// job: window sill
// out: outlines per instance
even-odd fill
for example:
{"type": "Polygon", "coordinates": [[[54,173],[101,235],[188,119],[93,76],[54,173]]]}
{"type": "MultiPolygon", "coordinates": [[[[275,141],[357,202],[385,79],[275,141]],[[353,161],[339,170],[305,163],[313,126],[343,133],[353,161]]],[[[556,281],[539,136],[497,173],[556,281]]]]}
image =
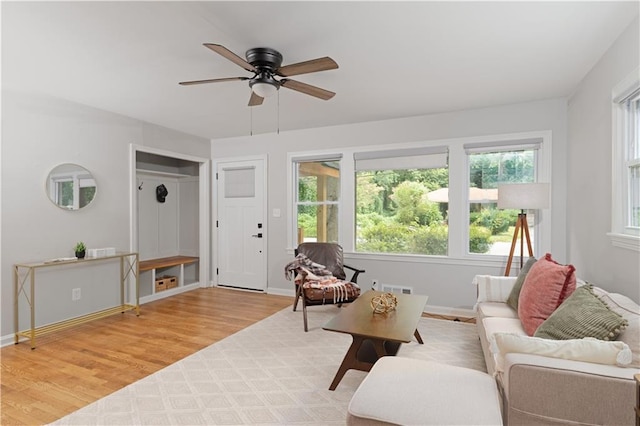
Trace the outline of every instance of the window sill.
{"type": "Polygon", "coordinates": [[[370,260],[384,262],[413,263],[429,263],[443,265],[470,266],[470,265],[488,267],[504,268],[507,256],[492,256],[472,255],[459,257],[449,256],[434,256],[422,255],[400,254],[390,253],[386,254],[376,253],[367,253],[345,252],[344,255],[345,259],[355,259],[370,260]]]}
{"type": "Polygon", "coordinates": [[[613,246],[635,251],[640,252],[640,236],[634,236],[630,235],[615,233],[609,233],[607,234],[610,238],[613,246]]]}
{"type": "MultiPolygon", "coordinates": [[[[414,263],[430,263],[444,265],[452,265],[467,266],[471,265],[478,266],[504,268],[507,261],[507,256],[501,256],[471,255],[458,257],[450,256],[434,256],[405,254],[387,253],[389,254],[352,252],[344,251],[344,259],[369,260],[385,262],[414,263]]],[[[289,255],[294,256],[294,248],[287,248],[286,251],[289,255]]]]}

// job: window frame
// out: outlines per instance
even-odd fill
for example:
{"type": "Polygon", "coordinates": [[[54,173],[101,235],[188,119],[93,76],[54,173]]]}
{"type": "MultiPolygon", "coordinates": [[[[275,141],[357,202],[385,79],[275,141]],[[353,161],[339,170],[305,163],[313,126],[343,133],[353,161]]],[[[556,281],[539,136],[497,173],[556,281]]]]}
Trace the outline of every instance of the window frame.
{"type": "Polygon", "coordinates": [[[640,90],[640,68],[636,68],[632,73],[615,86],[612,92],[612,192],[611,213],[612,217],[611,232],[607,234],[610,238],[612,245],[618,247],[640,252],[640,228],[633,228],[629,226],[629,199],[630,195],[629,174],[631,167],[636,166],[640,158],[630,159],[630,143],[628,137],[628,124],[630,115],[625,105],[628,100],[637,96],[640,90]]]}
{"type": "MultiPolygon", "coordinates": [[[[506,152],[512,152],[522,150],[533,150],[534,158],[534,181],[531,183],[542,182],[549,182],[540,179],[540,161],[541,151],[544,145],[541,138],[537,139],[524,139],[483,144],[483,143],[465,145],[466,167],[466,178],[467,188],[470,184],[470,156],[474,154],[506,152]]],[[[470,241],[470,202],[467,190],[466,202],[466,230],[465,234],[467,247],[466,248],[466,255],[472,257],[482,256],[484,257],[489,256],[493,258],[505,258],[508,256],[494,255],[483,253],[471,253],[469,245],[470,241]]],[[[535,257],[541,257],[541,253],[538,242],[543,237],[539,227],[544,210],[539,210],[534,216],[536,222],[534,228],[529,230],[533,234],[532,239],[535,243],[533,248],[535,257]]]]}
{"type": "Polygon", "coordinates": [[[354,180],[356,183],[356,187],[354,191],[354,220],[355,222],[352,251],[359,254],[374,255],[378,254],[385,255],[442,257],[447,255],[409,253],[377,252],[357,251],[357,236],[357,173],[361,171],[367,171],[384,170],[388,171],[405,170],[417,170],[440,169],[446,168],[449,176],[449,157],[448,146],[444,145],[442,146],[433,146],[412,148],[377,150],[365,150],[354,152],[354,180]],[[398,162],[397,167],[393,164],[394,160],[398,162]]]}
{"type": "Polygon", "coordinates": [[[336,205],[338,209],[338,242],[342,241],[343,237],[342,214],[341,212],[343,204],[344,177],[342,169],[344,163],[342,153],[331,151],[326,154],[321,154],[316,152],[310,155],[300,155],[294,156],[288,155],[288,189],[289,199],[287,212],[290,218],[287,235],[288,246],[295,242],[297,246],[298,232],[298,206],[303,205],[336,205]],[[304,202],[300,203],[298,199],[298,163],[303,162],[315,162],[318,161],[330,161],[339,163],[340,177],[339,194],[338,201],[310,202],[304,202]]]}
{"type": "MultiPolygon", "coordinates": [[[[297,241],[295,191],[297,191],[295,179],[295,161],[341,157],[340,167],[341,173],[339,215],[340,219],[339,242],[343,247],[346,256],[356,259],[446,264],[467,266],[471,264],[479,266],[502,267],[507,256],[468,253],[469,226],[449,227],[448,256],[437,256],[410,254],[360,253],[355,251],[355,167],[354,154],[369,151],[379,151],[444,146],[448,146],[449,158],[449,223],[468,224],[469,219],[468,204],[468,161],[464,146],[472,144],[523,144],[529,140],[535,139],[541,141],[536,167],[537,182],[551,182],[552,131],[548,130],[538,131],[457,138],[426,140],[416,142],[344,147],[321,151],[304,151],[287,153],[287,216],[288,220],[287,233],[287,253],[293,253],[297,241]]],[[[551,251],[551,210],[543,210],[538,213],[536,255],[551,251]]]]}

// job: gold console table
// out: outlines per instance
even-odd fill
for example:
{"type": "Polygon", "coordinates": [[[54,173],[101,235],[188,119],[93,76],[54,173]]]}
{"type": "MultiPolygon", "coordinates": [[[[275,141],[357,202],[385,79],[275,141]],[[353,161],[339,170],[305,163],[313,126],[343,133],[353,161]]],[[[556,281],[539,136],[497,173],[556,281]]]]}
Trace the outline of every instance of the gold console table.
{"type": "Polygon", "coordinates": [[[20,337],[25,337],[30,340],[31,348],[35,350],[35,338],[41,335],[81,324],[118,313],[123,313],[130,310],[135,310],[138,317],[140,313],[139,300],[139,255],[135,252],[126,252],[102,257],[67,260],[55,260],[32,263],[14,264],[14,308],[15,344],[19,343],[20,337]],[[87,314],[77,317],[44,326],[36,327],[36,287],[35,283],[36,269],[48,268],[65,265],[84,265],[114,259],[120,259],[120,305],[100,311],[87,314]],[[30,329],[20,331],[19,318],[19,306],[20,296],[24,296],[30,308],[30,329]],[[135,286],[135,304],[125,303],[125,283],[129,277],[134,278],[135,286]]]}

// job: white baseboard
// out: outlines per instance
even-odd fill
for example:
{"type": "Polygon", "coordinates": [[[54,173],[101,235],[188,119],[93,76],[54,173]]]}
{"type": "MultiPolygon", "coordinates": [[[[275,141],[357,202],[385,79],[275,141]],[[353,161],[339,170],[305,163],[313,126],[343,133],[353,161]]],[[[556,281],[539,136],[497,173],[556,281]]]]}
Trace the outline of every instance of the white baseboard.
{"type": "MultiPolygon", "coordinates": [[[[140,298],[140,306],[150,302],[168,297],[177,294],[189,291],[196,289],[200,287],[200,282],[194,283],[174,288],[167,290],[148,296],[144,296],[140,298]]],[[[12,334],[0,337],[0,347],[8,346],[15,343],[14,336],[13,332],[12,334]]],[[[28,338],[20,338],[20,342],[25,342],[28,344],[28,338]]]]}
{"type": "Polygon", "coordinates": [[[456,308],[439,306],[431,305],[426,305],[424,311],[426,313],[438,315],[442,315],[454,317],[474,318],[478,315],[476,313],[473,309],[461,308],[456,308]]]}
{"type": "Polygon", "coordinates": [[[276,288],[267,288],[267,294],[277,295],[281,296],[285,296],[294,297],[295,293],[293,288],[288,289],[276,288]]]}
{"type": "MultiPolygon", "coordinates": [[[[473,309],[448,307],[431,305],[426,305],[424,311],[426,313],[438,315],[443,315],[455,317],[476,318],[476,313],[473,309]]],[[[141,305],[170,296],[199,288],[200,283],[191,284],[171,289],[152,295],[141,297],[140,302],[141,305]]],[[[268,288],[266,293],[276,295],[294,297],[295,295],[293,288],[289,289],[275,288],[268,288]]],[[[3,336],[0,340],[0,348],[14,343],[14,334],[3,336]]]]}
{"type": "MultiPolygon", "coordinates": [[[[2,336],[0,339],[0,347],[4,347],[14,343],[14,334],[9,334],[11,335],[2,336]]],[[[20,339],[23,340],[28,340],[26,339],[20,339]]]]}
{"type": "MultiPolygon", "coordinates": [[[[424,311],[426,313],[456,317],[472,318],[476,318],[476,313],[473,309],[467,308],[457,308],[441,306],[430,305],[426,305],[424,311]]],[[[284,296],[294,297],[295,293],[293,288],[289,289],[275,288],[269,288],[266,293],[270,294],[284,296]]],[[[367,290],[363,290],[363,292],[367,290]]]]}

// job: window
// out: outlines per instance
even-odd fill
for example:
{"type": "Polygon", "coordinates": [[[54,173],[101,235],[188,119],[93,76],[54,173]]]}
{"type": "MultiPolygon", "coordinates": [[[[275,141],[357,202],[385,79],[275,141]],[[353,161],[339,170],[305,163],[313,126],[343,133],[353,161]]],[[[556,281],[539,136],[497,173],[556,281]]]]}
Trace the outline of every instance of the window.
{"type": "Polygon", "coordinates": [[[640,251],[640,91],[640,80],[637,70],[614,89],[613,98],[613,172],[612,231],[610,235],[614,245],[632,249],[640,251]]]}
{"type": "MultiPolygon", "coordinates": [[[[288,153],[288,240],[291,248],[304,241],[339,242],[347,254],[374,260],[384,260],[462,264],[475,261],[497,266],[502,265],[509,252],[518,211],[497,211],[497,185],[504,182],[550,182],[552,142],[550,130],[524,133],[365,146],[343,146],[340,150],[296,152],[288,153]]],[[[549,250],[551,240],[549,211],[529,211],[528,219],[536,255],[549,250]]]]}
{"type": "MultiPolygon", "coordinates": [[[[539,144],[534,143],[530,145],[507,146],[481,146],[477,145],[465,147],[468,155],[469,179],[468,186],[469,228],[468,253],[508,256],[519,211],[510,209],[500,211],[497,207],[498,193],[497,189],[499,184],[508,183],[530,183],[536,181],[536,154],[539,144]]],[[[535,247],[535,234],[536,212],[532,211],[527,217],[529,227],[531,231],[532,246],[535,247]]]]}
{"type": "Polygon", "coordinates": [[[448,255],[447,194],[449,179],[447,164],[447,147],[366,152],[355,154],[356,188],[356,225],[355,248],[357,252],[439,255],[448,255]]]}
{"type": "Polygon", "coordinates": [[[339,242],[339,228],[338,224],[339,216],[340,186],[340,160],[336,158],[324,160],[295,161],[297,189],[296,193],[297,219],[297,244],[304,242],[339,242]]]}
{"type": "Polygon", "coordinates": [[[624,105],[627,112],[627,152],[628,154],[625,160],[625,170],[627,174],[629,201],[626,211],[627,225],[637,231],[640,227],[640,123],[640,90],[634,96],[626,101],[624,105]]]}

